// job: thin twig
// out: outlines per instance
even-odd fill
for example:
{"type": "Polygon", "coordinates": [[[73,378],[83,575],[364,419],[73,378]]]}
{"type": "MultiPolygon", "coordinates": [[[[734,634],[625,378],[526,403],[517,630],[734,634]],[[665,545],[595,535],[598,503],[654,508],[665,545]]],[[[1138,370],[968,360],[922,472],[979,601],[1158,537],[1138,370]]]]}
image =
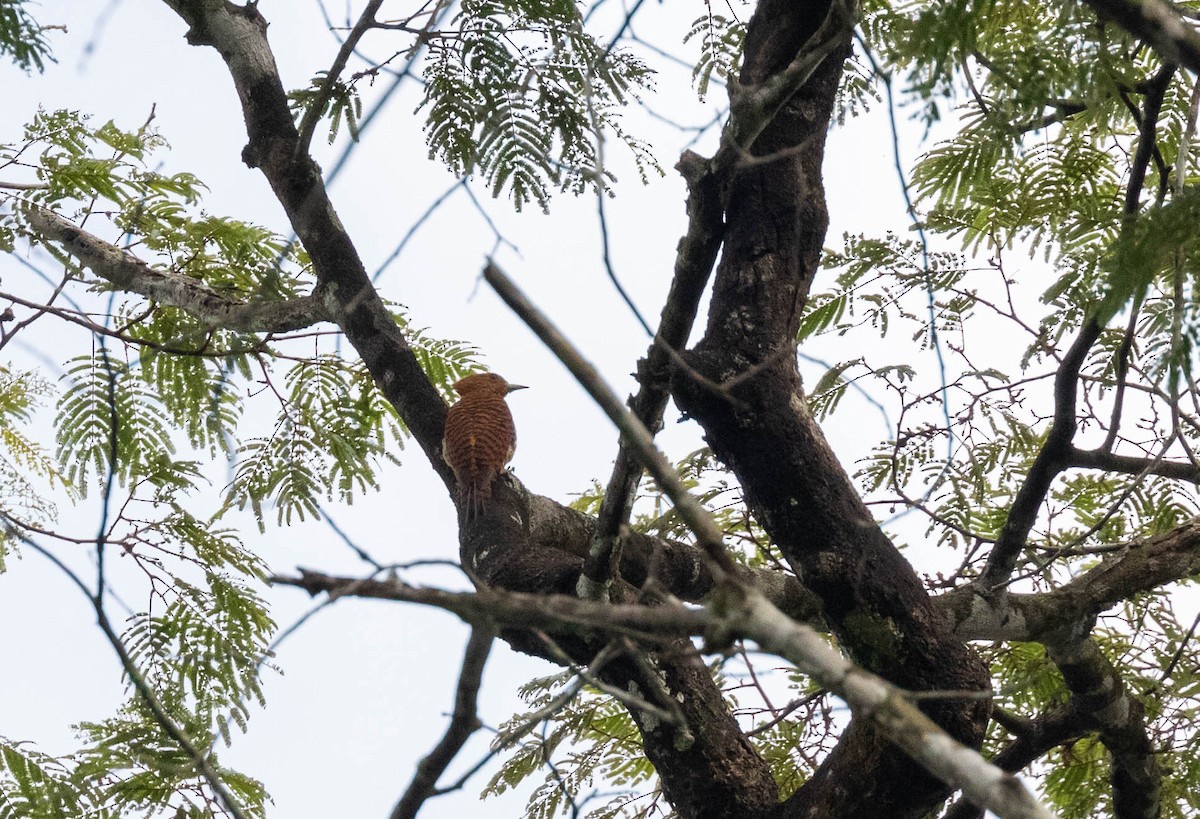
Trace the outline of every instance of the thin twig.
{"type": "Polygon", "coordinates": [[[581,357],[556,327],[537,310],[495,263],[489,260],[484,269],[484,278],[508,305],[563,362],[610,418],[646,468],[675,504],[679,515],[696,535],[698,544],[711,558],[715,576],[736,574],[737,568],[723,546],[723,533],[704,509],[689,493],[677,473],[655,445],[649,432],[605,384],[592,364],[581,357]]]}
{"type": "Polygon", "coordinates": [[[323,110],[333,95],[333,89],[360,39],[375,24],[375,15],[382,4],[384,0],[370,0],[353,29],[348,34],[319,90],[305,114],[299,128],[299,139],[296,145],[296,155],[302,155],[308,151],[317,124],[323,115],[323,110]]]}
{"type": "Polygon", "coordinates": [[[466,648],[456,691],[454,710],[449,724],[443,737],[431,752],[421,760],[411,783],[391,814],[391,819],[412,819],[429,798],[438,794],[436,786],[438,780],[469,738],[480,726],[477,710],[477,700],[484,668],[496,633],[491,626],[473,626],[466,648]]]}
{"type": "Polygon", "coordinates": [[[52,553],[18,531],[9,530],[11,534],[51,562],[71,580],[90,602],[97,618],[97,624],[109,642],[135,689],[148,707],[157,723],[179,746],[190,760],[202,778],[208,783],[226,811],[235,819],[249,819],[238,802],[222,781],[220,776],[194,742],[171,717],[139,670],[107,617],[100,599],[90,591],[77,574],[52,553]]]}

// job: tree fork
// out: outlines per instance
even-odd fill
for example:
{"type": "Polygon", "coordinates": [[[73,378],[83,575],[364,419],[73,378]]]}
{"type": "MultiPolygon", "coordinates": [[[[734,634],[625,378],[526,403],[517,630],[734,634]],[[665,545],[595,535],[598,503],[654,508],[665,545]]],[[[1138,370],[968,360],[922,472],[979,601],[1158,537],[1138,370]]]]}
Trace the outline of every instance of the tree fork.
{"type": "MultiPolygon", "coordinates": [[[[706,335],[687,360],[712,382],[738,381],[724,398],[699,387],[685,372],[676,372],[672,387],[682,410],[700,422],[716,455],[735,472],[757,517],[805,584],[822,599],[829,625],[855,659],[910,690],[987,689],[988,671],[978,656],[953,633],[951,622],[939,613],[914,572],[872,518],[804,404],[792,347],[828,226],[821,172],[825,138],[845,48],[827,58],[748,148],[749,159],[734,167],[728,189],[724,254],[716,276],[706,335]]],[[[809,782],[784,807],[783,815],[921,816],[945,797],[949,790],[880,739],[870,727],[855,723],[809,782]]],[[[743,72],[731,95],[766,82],[791,62],[826,18],[825,8],[764,0],[748,26],[743,72]]],[[[987,725],[988,703],[976,701],[927,704],[925,710],[956,739],[977,748],[987,725]]]]}

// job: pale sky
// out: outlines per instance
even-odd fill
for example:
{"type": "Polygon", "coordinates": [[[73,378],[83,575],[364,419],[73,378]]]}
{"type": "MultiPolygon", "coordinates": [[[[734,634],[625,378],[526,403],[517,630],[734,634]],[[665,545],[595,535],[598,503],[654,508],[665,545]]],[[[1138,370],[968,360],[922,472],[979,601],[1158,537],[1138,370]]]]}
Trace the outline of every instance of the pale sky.
{"type": "MultiPolygon", "coordinates": [[[[230,764],[265,781],[277,817],[386,816],[421,758],[442,735],[467,629],[443,611],[380,602],[343,600],[320,615],[284,644],[276,661],[283,674],[266,673],[267,708],[252,714],[249,731],[223,753],[230,764]]],[[[50,35],[58,59],[43,76],[25,77],[14,67],[0,66],[0,142],[15,141],[37,108],[74,108],[132,130],[154,110],[156,126],[174,148],[158,154],[165,170],[195,172],[209,187],[204,209],[285,230],[282,213],[260,175],[239,161],[245,135],[232,85],[215,51],[187,46],[180,20],[160,2],[60,0],[35,9],[41,23],[69,29],[50,35]]],[[[520,442],[513,469],[531,490],[563,501],[607,476],[616,443],[611,428],[561,366],[477,279],[494,239],[486,224],[460,190],[429,220],[381,281],[383,296],[406,305],[413,322],[435,336],[467,340],[481,348],[485,365],[531,388],[510,398],[520,442]]],[[[0,733],[57,754],[73,748],[69,724],[106,717],[122,698],[119,666],[80,594],[44,559],[27,551],[0,579],[0,650],[11,670],[0,684],[0,733]]],[[[530,209],[520,215],[476,185],[482,204],[520,254],[504,247],[496,259],[625,395],[633,388],[629,374],[648,341],[603,274],[594,196],[556,199],[549,216],[530,209]]],[[[429,160],[414,109],[419,98],[414,85],[391,101],[332,188],[333,201],[370,269],[379,266],[411,224],[454,180],[429,160]]],[[[629,127],[652,143],[667,175],[643,188],[619,147],[610,142],[607,153],[620,181],[608,206],[615,269],[648,319],[655,323],[685,219],[682,182],[671,168],[688,137],[633,111],[629,127]]],[[[357,543],[385,562],[458,557],[453,508],[416,446],[401,454],[405,465],[384,471],[381,491],[329,512],[357,543]]],[[[840,232],[907,229],[882,105],[830,135],[826,174],[832,223],[827,244],[840,245],[840,232]]],[[[332,60],[338,45],[320,21],[316,2],[261,0],[286,86],[299,87],[332,60]]],[[[246,535],[279,573],[300,565],[335,573],[364,569],[330,529],[319,523],[246,535]]],[[[481,696],[480,717],[494,728],[519,709],[514,692],[523,681],[552,670],[548,664],[515,654],[502,645],[491,656],[481,696]]],[[[11,367],[39,367],[46,356],[58,362],[90,350],[88,335],[63,332],[60,323],[44,320],[11,346],[11,367]]],[[[430,801],[423,817],[523,816],[524,797],[475,802],[488,775],[479,775],[460,793],[430,801]]],[[[687,69],[658,63],[664,70],[647,102],[693,124],[711,118],[690,89],[687,69]]],[[[691,17],[646,4],[637,31],[691,60],[695,50],[677,47],[691,17]]],[[[879,416],[863,404],[860,424],[846,424],[846,411],[826,431],[841,452],[861,456],[862,424],[884,436],[879,416]]],[[[287,588],[266,592],[282,628],[313,604],[300,591],[287,588]]],[[[94,497],[60,511],[62,528],[88,536],[100,517],[94,497]]],[[[695,427],[670,424],[659,440],[676,459],[700,445],[695,427]]],[[[0,257],[3,289],[23,290],[28,271],[0,257]]],[[[445,570],[406,574],[409,580],[462,587],[462,581],[445,570]]],[[[488,736],[480,732],[451,772],[471,765],[484,753],[488,736]]],[[[318,130],[318,160],[328,167],[346,142],[343,135],[331,150],[318,130]]],[[[363,44],[367,54],[389,56],[389,38],[382,33],[363,44]]],[[[117,591],[136,595],[136,577],[117,565],[117,591]]],[[[58,553],[85,572],[89,559],[82,548],[58,553]]],[[[920,148],[916,132],[904,147],[909,162],[920,148]]],[[[710,152],[716,135],[710,133],[697,149],[710,152]]],[[[213,467],[218,489],[224,467],[213,467]]]]}

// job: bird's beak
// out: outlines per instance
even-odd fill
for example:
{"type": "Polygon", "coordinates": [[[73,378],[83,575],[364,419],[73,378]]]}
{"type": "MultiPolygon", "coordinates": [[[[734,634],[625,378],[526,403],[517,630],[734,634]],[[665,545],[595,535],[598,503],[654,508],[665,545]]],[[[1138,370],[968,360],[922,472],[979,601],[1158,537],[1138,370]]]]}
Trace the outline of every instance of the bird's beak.
{"type": "Polygon", "coordinates": [[[511,384],[507,384],[506,389],[506,394],[510,393],[514,391],[523,389],[527,389],[528,387],[524,385],[511,384]]]}

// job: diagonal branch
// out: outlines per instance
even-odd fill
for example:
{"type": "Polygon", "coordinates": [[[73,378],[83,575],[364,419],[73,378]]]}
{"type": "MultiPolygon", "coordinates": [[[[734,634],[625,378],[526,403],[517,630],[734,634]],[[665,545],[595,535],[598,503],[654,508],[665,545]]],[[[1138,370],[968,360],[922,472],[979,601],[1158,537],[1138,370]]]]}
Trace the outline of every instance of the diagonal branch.
{"type": "MultiPolygon", "coordinates": [[[[644,359],[638,363],[639,390],[629,403],[635,417],[652,433],[660,430],[669,392],[670,352],[683,346],[692,329],[704,289],[716,260],[722,237],[722,212],[715,177],[706,170],[707,163],[699,156],[687,150],[676,166],[687,183],[689,193],[687,202],[688,226],[677,253],[674,277],[661,315],[659,330],[644,359]]],[[[578,584],[578,594],[594,599],[603,596],[620,557],[614,553],[621,527],[628,519],[642,470],[640,462],[622,440],[598,515],[597,526],[578,584]]]]}
{"type": "Polygon", "coordinates": [[[467,644],[456,691],[454,709],[451,720],[443,737],[429,754],[421,760],[411,784],[391,813],[391,819],[413,819],[427,800],[437,794],[437,781],[470,737],[481,725],[477,712],[477,699],[483,672],[495,635],[491,628],[484,626],[474,626],[467,644]]]}
{"type": "Polygon", "coordinates": [[[370,0],[357,22],[344,41],[319,90],[305,114],[299,126],[299,137],[295,150],[301,153],[307,153],[317,125],[325,108],[332,96],[334,86],[358,43],[365,34],[375,23],[375,16],[384,0],[370,0]]]}
{"type": "Polygon", "coordinates": [[[156,269],[126,250],[104,241],[50,210],[30,205],[23,211],[27,224],[43,240],[59,244],[70,256],[117,289],[141,295],[163,305],[183,309],[212,327],[236,331],[270,333],[295,331],[329,319],[321,302],[312,295],[280,301],[257,300],[242,302],[217,292],[198,280],[176,272],[156,269]]]}
{"type": "Polygon", "coordinates": [[[1200,72],[1200,36],[1172,5],[1162,0],[1085,0],[1103,18],[1110,19],[1135,36],[1145,39],[1164,60],[1183,65],[1195,72],[1200,72]]]}
{"type": "Polygon", "coordinates": [[[972,799],[1004,817],[1046,817],[1050,816],[1015,778],[986,762],[979,753],[952,738],[893,685],[842,657],[816,630],[790,620],[757,591],[736,578],[736,569],[724,547],[722,534],[709,513],[690,494],[650,436],[567,339],[541,314],[491,261],[484,269],[484,278],[572,372],[639,455],[645,467],[666,494],[719,570],[713,569],[720,582],[704,611],[711,619],[704,634],[708,649],[727,647],[737,636],[752,639],[764,649],[790,661],[801,671],[844,699],[857,717],[868,719],[893,743],[937,778],[966,791],[972,799]]]}
{"type": "Polygon", "coordinates": [[[1119,551],[1057,589],[1039,594],[1007,594],[1003,600],[984,593],[976,586],[965,586],[936,598],[938,608],[954,621],[957,635],[966,640],[1041,640],[1044,635],[1068,623],[1091,617],[1141,592],[1200,574],[1200,518],[1194,518],[1168,531],[1144,541],[1125,544],[1119,551]]]}
{"type": "Polygon", "coordinates": [[[1068,457],[1068,467],[1096,469],[1132,475],[1151,474],[1171,479],[1195,483],[1200,481],[1200,468],[1189,462],[1176,461],[1120,455],[1100,449],[1090,450],[1082,450],[1071,447],[1068,457]]]}
{"type": "Polygon", "coordinates": [[[1078,706],[1098,726],[1100,739],[1109,752],[1111,759],[1111,780],[1113,788],[1113,814],[1116,819],[1153,819],[1159,815],[1162,773],[1155,750],[1147,733],[1144,706],[1129,691],[1116,668],[1100,651],[1095,639],[1084,632],[1069,629],[1045,641],[1048,654],[1059,669],[1078,706]]]}
{"type": "MultiPolygon", "coordinates": [[[[1090,728],[1091,722],[1079,708],[1076,700],[1070,700],[1065,704],[1054,708],[1035,719],[1028,720],[1022,719],[1019,726],[1013,725],[1002,717],[998,709],[993,713],[997,721],[1016,734],[1016,738],[996,754],[992,762],[1003,770],[1015,773],[1041,757],[1050,750],[1085,734],[1090,728]]],[[[941,819],[984,819],[985,810],[964,798],[954,803],[941,819]]]]}
{"type": "Polygon", "coordinates": [[[484,278],[497,293],[559,358],[620,430],[624,440],[674,504],[679,515],[697,537],[697,542],[714,564],[714,574],[719,582],[723,574],[737,575],[738,569],[723,546],[723,534],[706,510],[689,494],[678,474],[656,446],[650,433],[603,382],[595,368],[580,355],[558,329],[545,318],[495,264],[489,260],[483,271],[484,278]]]}
{"type": "Polygon", "coordinates": [[[971,799],[1004,818],[1049,817],[1018,780],[985,761],[978,753],[953,740],[918,709],[912,698],[900,689],[844,658],[815,630],[790,620],[753,590],[729,584],[706,609],[690,609],[672,603],[655,606],[604,604],[564,595],[537,595],[483,588],[472,594],[409,586],[396,579],[368,580],[330,576],[302,569],[299,577],[273,577],[275,584],[297,586],[308,591],[433,605],[451,612],[470,623],[541,630],[554,634],[623,635],[659,643],[670,637],[703,636],[711,651],[738,637],[753,640],[765,651],[783,657],[848,703],[856,716],[872,721],[892,741],[945,781],[964,789],[971,799]]]}
{"type": "Polygon", "coordinates": [[[454,487],[454,476],[440,455],[446,405],[426,375],[406,339],[368,277],[361,258],[331,202],[319,169],[306,152],[298,150],[299,138],[267,36],[267,23],[254,3],[240,6],[221,0],[164,0],[188,25],[188,43],[213,47],[225,61],[239,98],[249,140],[241,156],[248,166],[261,170],[311,260],[318,282],[313,294],[358,353],[385,397],[391,402],[446,487],[454,487]]]}

